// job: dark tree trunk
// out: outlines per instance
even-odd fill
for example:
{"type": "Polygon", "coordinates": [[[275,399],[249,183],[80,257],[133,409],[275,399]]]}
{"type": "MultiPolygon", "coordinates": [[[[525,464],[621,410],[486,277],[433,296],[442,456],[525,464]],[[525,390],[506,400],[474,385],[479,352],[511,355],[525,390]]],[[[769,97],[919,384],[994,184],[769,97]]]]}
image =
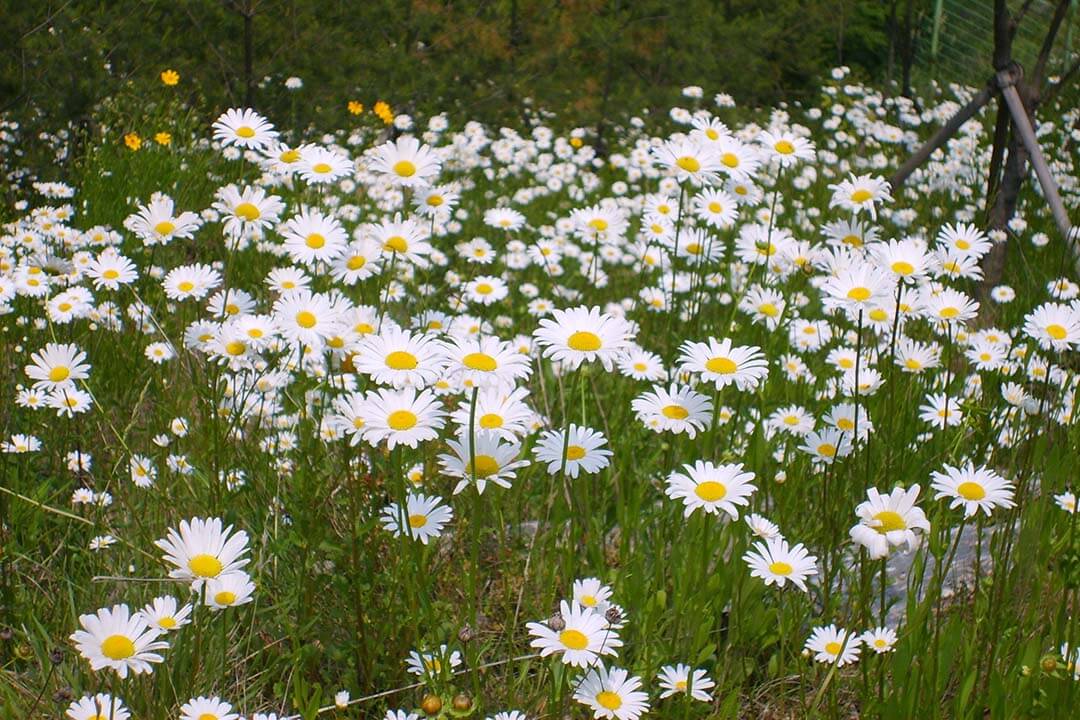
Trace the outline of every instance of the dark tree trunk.
{"type": "Polygon", "coordinates": [[[254,99],[255,80],[254,75],[254,29],[253,25],[254,15],[254,9],[250,4],[243,13],[244,27],[243,33],[244,55],[244,71],[245,103],[246,107],[252,107],[254,99]]]}
{"type": "Polygon", "coordinates": [[[902,63],[902,96],[909,98],[913,97],[911,85],[911,74],[915,53],[914,0],[907,0],[903,31],[903,41],[901,57],[902,63]]]}
{"type": "Polygon", "coordinates": [[[895,77],[895,62],[897,47],[897,4],[898,0],[890,0],[889,13],[887,24],[888,32],[888,48],[886,72],[886,84],[888,89],[891,93],[895,77]]]}
{"type": "MultiPolygon", "coordinates": [[[[1008,224],[1015,214],[1018,196],[1027,174],[1028,154],[1003,99],[999,98],[999,113],[996,125],[987,199],[989,229],[1007,231],[1008,224]],[[999,186],[995,184],[1002,152],[1007,152],[999,186]],[[1007,134],[1001,130],[1006,124],[1008,128],[1007,134]]],[[[1055,39],[1068,9],[1069,0],[1059,0],[1029,81],[1020,74],[1016,87],[1029,122],[1035,127],[1035,115],[1045,72],[1055,39]]],[[[993,63],[998,72],[1012,68],[1012,43],[1017,29],[1017,19],[1011,16],[1005,0],[995,0],[993,63]]],[[[979,289],[980,300],[985,301],[991,289],[1002,280],[1006,260],[1007,242],[993,244],[983,263],[984,279],[979,289]]],[[[1025,5],[1020,13],[1025,13],[1029,5],[1025,5]]]]}

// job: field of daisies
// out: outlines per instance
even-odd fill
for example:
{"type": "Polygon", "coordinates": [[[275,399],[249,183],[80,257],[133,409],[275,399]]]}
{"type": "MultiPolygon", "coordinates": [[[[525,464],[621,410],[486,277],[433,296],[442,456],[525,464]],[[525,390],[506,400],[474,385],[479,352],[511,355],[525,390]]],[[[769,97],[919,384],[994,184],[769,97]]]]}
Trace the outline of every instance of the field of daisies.
{"type": "MultiPolygon", "coordinates": [[[[555,131],[553,119],[537,111],[517,130],[442,115],[420,118],[351,103],[339,129],[299,128],[241,107],[215,117],[178,99],[176,73],[102,111],[110,118],[79,144],[66,132],[48,138],[67,175],[21,174],[0,230],[0,717],[130,720],[737,718],[1070,718],[1080,702],[1080,548],[1077,485],[1080,302],[1073,255],[1031,182],[1006,230],[985,227],[993,117],[976,117],[901,188],[886,179],[972,92],[955,86],[915,102],[852,83],[839,68],[814,102],[744,111],[729,97],[686,87],[681,108],[614,121],[601,154],[589,130],[555,131]],[[983,259],[1006,245],[1004,277],[984,278],[983,259]]],[[[1043,107],[1038,133],[1070,209],[1080,201],[1080,109],[1043,107]]],[[[22,130],[6,121],[0,138],[10,160],[22,130]]]]}

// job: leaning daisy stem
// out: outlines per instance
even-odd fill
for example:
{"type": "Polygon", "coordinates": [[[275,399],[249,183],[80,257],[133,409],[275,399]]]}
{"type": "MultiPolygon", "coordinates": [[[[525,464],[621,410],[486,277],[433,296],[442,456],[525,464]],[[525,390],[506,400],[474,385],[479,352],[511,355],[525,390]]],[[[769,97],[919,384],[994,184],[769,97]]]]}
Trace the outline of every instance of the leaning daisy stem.
{"type": "Polygon", "coordinates": [[[469,584],[472,624],[476,626],[479,616],[480,534],[479,521],[481,516],[477,483],[476,452],[476,434],[475,425],[478,394],[478,387],[473,387],[471,395],[469,417],[469,474],[471,478],[473,489],[476,493],[474,503],[475,507],[471,524],[472,528],[471,559],[469,577],[469,584]]]}
{"type": "Polygon", "coordinates": [[[221,665],[221,670],[222,694],[226,693],[229,687],[228,680],[229,669],[228,664],[227,616],[227,610],[222,610],[220,614],[221,665]]]}
{"type": "Polygon", "coordinates": [[[675,288],[677,274],[675,270],[675,265],[677,257],[681,232],[683,224],[684,211],[684,207],[686,200],[686,190],[685,185],[680,184],[680,192],[679,207],[677,217],[674,244],[674,248],[671,255],[671,271],[672,275],[671,284],[671,303],[672,313],[669,317],[669,321],[673,318],[677,323],[679,319],[679,304],[676,298],[675,288]]]}
{"type": "MultiPolygon", "coordinates": [[[[879,627],[885,628],[887,610],[887,601],[886,594],[888,582],[887,565],[887,557],[881,560],[880,570],[879,627]]],[[[879,709],[879,717],[883,716],[885,697],[885,684],[884,663],[879,663],[878,668],[877,689],[879,709]]]]}

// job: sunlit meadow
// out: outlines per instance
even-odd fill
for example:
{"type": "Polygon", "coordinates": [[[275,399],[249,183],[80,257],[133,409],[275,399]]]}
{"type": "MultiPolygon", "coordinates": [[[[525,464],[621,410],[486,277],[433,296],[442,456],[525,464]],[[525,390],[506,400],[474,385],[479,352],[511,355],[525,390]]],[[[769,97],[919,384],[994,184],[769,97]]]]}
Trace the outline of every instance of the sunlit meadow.
{"type": "MultiPolygon", "coordinates": [[[[841,67],[813,102],[750,110],[715,89],[685,88],[683,108],[612,120],[614,143],[599,155],[588,131],[561,132],[539,111],[518,129],[487,127],[458,116],[411,117],[374,98],[343,102],[341,128],[301,128],[243,107],[215,117],[181,99],[184,79],[172,70],[109,102],[100,131],[81,139],[79,163],[64,182],[25,183],[0,232],[0,431],[0,717],[92,720],[677,718],[1069,718],[1080,703],[1080,542],[1076,509],[1079,305],[1073,253],[1030,182],[1006,231],[987,228],[985,210],[993,118],[979,115],[899,189],[887,176],[973,92],[952,86],[915,102],[852,83],[841,67]],[[1005,277],[985,282],[981,260],[1006,245],[1005,277]]],[[[1043,108],[1039,135],[1069,208],[1078,203],[1076,107],[1043,108]]],[[[4,124],[6,150],[20,145],[20,127],[4,124]]],[[[73,137],[57,134],[53,150],[66,155],[73,137]]]]}

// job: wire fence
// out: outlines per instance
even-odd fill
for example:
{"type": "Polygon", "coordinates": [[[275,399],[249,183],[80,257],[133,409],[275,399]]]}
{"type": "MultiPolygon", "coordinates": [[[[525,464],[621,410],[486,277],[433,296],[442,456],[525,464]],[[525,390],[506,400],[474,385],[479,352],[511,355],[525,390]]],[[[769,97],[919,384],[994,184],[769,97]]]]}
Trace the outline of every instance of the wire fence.
{"type": "MultiPolygon", "coordinates": [[[[992,70],[994,3],[990,0],[930,0],[928,11],[922,17],[914,66],[936,80],[977,85],[982,83],[992,70]]],[[[1026,68],[1030,68],[1037,57],[1057,4],[1054,0],[1034,0],[1019,25],[1013,45],[1013,58],[1026,68]]],[[[1048,68],[1050,76],[1062,72],[1080,50],[1080,0],[1073,0],[1058,35],[1048,68]]],[[[1022,2],[1009,2],[1010,8],[1016,14],[1022,2]]]]}

